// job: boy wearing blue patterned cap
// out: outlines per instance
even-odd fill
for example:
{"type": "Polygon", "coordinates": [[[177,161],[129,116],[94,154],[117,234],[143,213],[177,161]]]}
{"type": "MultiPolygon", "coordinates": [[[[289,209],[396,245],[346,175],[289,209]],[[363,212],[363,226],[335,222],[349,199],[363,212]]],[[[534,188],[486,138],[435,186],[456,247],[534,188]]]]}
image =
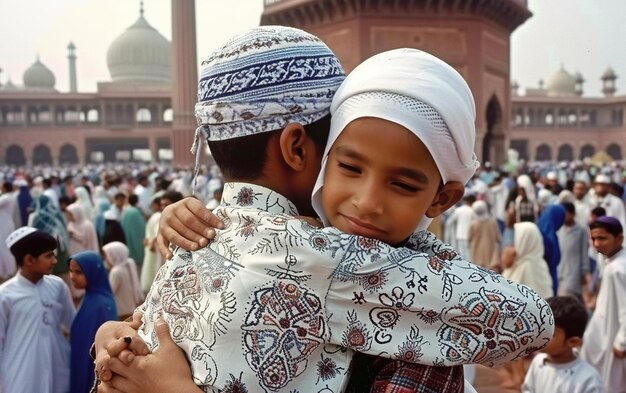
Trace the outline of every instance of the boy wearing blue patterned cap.
{"type": "MultiPolygon", "coordinates": [[[[346,234],[334,228],[317,229],[294,218],[298,214],[311,214],[310,193],[320,168],[322,149],[306,128],[315,127],[319,133],[329,129],[321,124],[329,110],[313,98],[329,99],[337,88],[336,59],[316,38],[295,29],[265,27],[234,40],[209,58],[201,78],[197,114],[202,125],[197,134],[206,133],[212,153],[227,179],[222,204],[215,213],[226,223],[209,246],[191,253],[181,251],[161,270],[143,307],[144,325],[138,334],[155,348],[154,319],[162,312],[172,330],[172,337],[190,359],[194,381],[208,391],[291,391],[295,389],[342,391],[346,383],[353,350],[431,365],[457,365],[474,361],[495,364],[515,358],[546,342],[551,332],[547,305],[533,292],[519,287],[460,259],[453,250],[424,233],[411,237],[405,244],[422,252],[392,247],[377,240],[346,234]],[[315,43],[318,52],[302,58],[291,43],[315,43]],[[267,50],[273,56],[253,57],[239,55],[255,49],[267,50]],[[320,90],[311,90],[315,77],[330,83],[320,90]],[[486,320],[498,322],[481,335],[486,320]],[[283,95],[280,88],[302,83],[283,95]],[[532,324],[533,320],[548,324],[547,328],[532,324]],[[475,280],[490,282],[488,290],[475,280]],[[524,327],[513,332],[504,326],[524,327]],[[496,342],[506,342],[511,345],[497,347],[496,342]],[[325,64],[318,73],[315,64],[325,64]]],[[[461,154],[469,160],[453,171],[446,167],[448,178],[474,170],[471,154],[461,154]]],[[[132,377],[112,358],[111,369],[132,377]]],[[[447,205],[442,199],[436,205],[428,215],[447,205]]]]}

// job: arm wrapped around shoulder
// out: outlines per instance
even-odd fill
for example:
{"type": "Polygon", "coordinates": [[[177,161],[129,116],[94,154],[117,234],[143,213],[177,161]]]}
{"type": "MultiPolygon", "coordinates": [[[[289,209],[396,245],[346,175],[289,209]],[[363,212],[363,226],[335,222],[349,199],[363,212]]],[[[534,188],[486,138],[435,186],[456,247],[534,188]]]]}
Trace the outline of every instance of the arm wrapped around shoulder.
{"type": "Polygon", "coordinates": [[[333,342],[358,351],[420,364],[442,366],[476,363],[492,366],[508,362],[528,355],[545,346],[552,337],[554,326],[552,311],[544,299],[529,287],[509,281],[500,275],[463,260],[451,247],[429,236],[423,236],[408,243],[415,251],[405,248],[395,249],[375,240],[353,237],[342,239],[355,243],[342,248],[345,252],[333,275],[327,299],[327,307],[333,342]]]}

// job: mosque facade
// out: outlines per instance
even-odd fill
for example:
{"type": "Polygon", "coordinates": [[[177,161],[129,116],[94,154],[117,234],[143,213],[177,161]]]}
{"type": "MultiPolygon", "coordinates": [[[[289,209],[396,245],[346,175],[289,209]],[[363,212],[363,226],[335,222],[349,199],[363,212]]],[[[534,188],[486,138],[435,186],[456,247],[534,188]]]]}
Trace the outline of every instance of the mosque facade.
{"type": "MultiPolygon", "coordinates": [[[[432,53],[455,67],[468,82],[476,101],[476,153],[481,161],[505,162],[507,147],[515,148],[524,159],[558,161],[583,160],[605,150],[612,159],[622,159],[626,136],[623,118],[626,96],[615,96],[615,72],[609,68],[603,75],[603,97],[588,97],[583,94],[584,80],[581,74],[570,74],[564,69],[558,70],[537,88],[527,88],[524,95],[518,94],[519,86],[510,82],[510,34],[531,16],[526,0],[265,0],[261,24],[280,24],[301,28],[322,38],[338,56],[347,72],[375,53],[399,47],[415,47],[432,53]]],[[[0,86],[0,163],[20,165],[122,161],[138,159],[133,152],[149,152],[148,159],[186,162],[193,133],[193,102],[189,101],[195,94],[195,53],[194,0],[172,0],[173,24],[173,44],[149,24],[141,11],[138,20],[112,42],[107,52],[107,62],[112,81],[99,83],[95,93],[79,93],[77,87],[75,46],[70,43],[68,50],[70,92],[60,92],[55,89],[55,76],[39,58],[24,73],[22,86],[9,81],[0,86]]]]}
{"type": "Polygon", "coordinates": [[[626,127],[624,123],[624,111],[626,107],[626,95],[616,95],[616,72],[610,67],[598,78],[602,80],[602,90],[601,95],[586,97],[584,90],[584,78],[579,72],[571,73],[562,67],[544,80],[539,81],[539,86],[535,88],[525,88],[525,95],[520,95],[518,83],[512,82],[512,110],[510,140],[510,146],[520,153],[520,158],[535,161],[579,161],[592,160],[602,162],[624,159],[624,146],[626,146],[626,127]]]}
{"type": "Polygon", "coordinates": [[[10,80],[0,87],[0,163],[19,165],[58,164],[82,164],[88,162],[110,162],[139,159],[132,153],[142,150],[149,154],[143,156],[153,160],[171,159],[170,145],[173,119],[171,77],[171,43],[147,22],[142,7],[139,18],[110,44],[107,53],[107,63],[112,81],[98,83],[96,93],[78,93],[77,84],[75,47],[72,42],[68,46],[68,55],[70,88],[68,92],[58,92],[54,74],[39,58],[23,73],[23,85],[16,85],[10,80]]]}

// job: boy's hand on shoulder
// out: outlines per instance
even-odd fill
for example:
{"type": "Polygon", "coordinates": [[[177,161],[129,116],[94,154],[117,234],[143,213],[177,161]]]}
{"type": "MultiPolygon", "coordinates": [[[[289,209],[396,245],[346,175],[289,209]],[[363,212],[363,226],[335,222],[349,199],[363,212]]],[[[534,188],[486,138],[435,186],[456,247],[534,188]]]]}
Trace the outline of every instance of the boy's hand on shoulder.
{"type": "Polygon", "coordinates": [[[157,393],[166,392],[189,393],[202,392],[193,381],[191,371],[185,354],[171,338],[168,325],[160,316],[156,321],[155,330],[159,342],[159,346],[154,353],[143,356],[137,356],[131,364],[126,366],[118,358],[112,358],[110,363],[111,369],[114,374],[109,385],[115,390],[101,390],[106,393],[120,391],[127,393],[138,393],[142,392],[157,393]]]}
{"type": "Polygon", "coordinates": [[[149,349],[145,343],[137,334],[137,330],[141,325],[141,313],[134,313],[132,322],[109,321],[102,325],[96,333],[94,346],[95,350],[95,363],[96,371],[101,381],[106,382],[112,378],[112,373],[110,367],[111,359],[116,358],[126,365],[130,364],[136,355],[145,355],[149,353],[149,349]]]}
{"type": "Polygon", "coordinates": [[[194,251],[207,245],[209,240],[215,237],[215,228],[223,229],[224,225],[221,220],[210,211],[197,198],[187,197],[182,200],[167,206],[161,213],[157,238],[157,248],[164,258],[169,260],[173,256],[169,246],[173,244],[186,250],[190,251],[194,251]]]}

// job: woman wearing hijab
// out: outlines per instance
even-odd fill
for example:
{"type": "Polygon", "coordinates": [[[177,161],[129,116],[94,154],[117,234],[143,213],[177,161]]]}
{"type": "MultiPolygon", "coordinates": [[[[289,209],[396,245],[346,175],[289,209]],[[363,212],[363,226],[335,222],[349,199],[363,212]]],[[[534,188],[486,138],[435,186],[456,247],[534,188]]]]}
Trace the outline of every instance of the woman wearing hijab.
{"type": "Polygon", "coordinates": [[[20,226],[24,226],[28,225],[29,209],[33,201],[27,181],[22,180],[18,181],[19,191],[17,198],[20,215],[21,223],[16,223],[20,226]]]}
{"type": "Polygon", "coordinates": [[[117,319],[116,305],[103,261],[98,253],[91,251],[84,251],[70,257],[70,278],[75,289],[80,290],[85,290],[85,295],[74,319],[70,331],[71,357],[71,367],[70,371],[71,379],[71,393],[88,393],[94,382],[93,361],[90,357],[90,348],[95,338],[96,331],[104,322],[117,319]]]}
{"type": "Polygon", "coordinates": [[[143,300],[143,292],[140,285],[135,261],[129,257],[129,250],[126,245],[120,242],[112,242],[103,246],[103,251],[106,263],[110,266],[110,274],[109,278],[117,307],[120,320],[124,320],[133,314],[135,309],[143,300]]]}
{"type": "Polygon", "coordinates": [[[557,233],[565,221],[565,216],[566,212],[564,207],[559,204],[553,204],[544,208],[537,222],[540,231],[543,238],[544,252],[543,256],[549,268],[550,275],[552,279],[552,288],[554,293],[557,293],[558,287],[558,276],[557,269],[561,256],[557,233]]]}
{"type": "Polygon", "coordinates": [[[502,258],[503,270],[502,275],[506,278],[521,284],[527,285],[533,289],[544,298],[553,297],[552,281],[551,281],[547,263],[543,260],[544,250],[542,235],[536,224],[529,222],[522,222],[514,224],[514,245],[505,247],[502,258]]]}
{"type": "Polygon", "coordinates": [[[79,205],[83,210],[85,219],[91,221],[94,215],[94,206],[91,200],[91,198],[86,188],[81,186],[75,189],[76,196],[77,198],[75,203],[79,204],[79,205]]]}
{"type": "Polygon", "coordinates": [[[67,227],[66,221],[61,212],[51,201],[46,195],[40,195],[33,199],[32,207],[33,211],[28,218],[29,225],[53,236],[58,241],[57,256],[57,263],[54,268],[53,274],[57,275],[64,279],[69,286],[69,280],[68,271],[69,237],[66,229],[67,227]]]}
{"type": "Polygon", "coordinates": [[[126,239],[125,234],[122,227],[115,214],[111,209],[109,209],[103,213],[104,224],[105,228],[102,240],[102,245],[117,241],[126,244],[126,239]]]}
{"type": "Polygon", "coordinates": [[[469,244],[471,261],[485,268],[494,269],[498,268],[500,257],[499,247],[500,239],[500,234],[496,220],[490,216],[488,206],[486,202],[482,200],[477,200],[472,205],[474,216],[469,228],[469,244]]]}
{"type": "Polygon", "coordinates": [[[79,252],[88,250],[95,251],[99,250],[97,235],[93,224],[86,217],[82,206],[77,202],[68,206],[66,212],[69,221],[68,225],[69,245],[69,253],[73,255],[79,252]]]}

